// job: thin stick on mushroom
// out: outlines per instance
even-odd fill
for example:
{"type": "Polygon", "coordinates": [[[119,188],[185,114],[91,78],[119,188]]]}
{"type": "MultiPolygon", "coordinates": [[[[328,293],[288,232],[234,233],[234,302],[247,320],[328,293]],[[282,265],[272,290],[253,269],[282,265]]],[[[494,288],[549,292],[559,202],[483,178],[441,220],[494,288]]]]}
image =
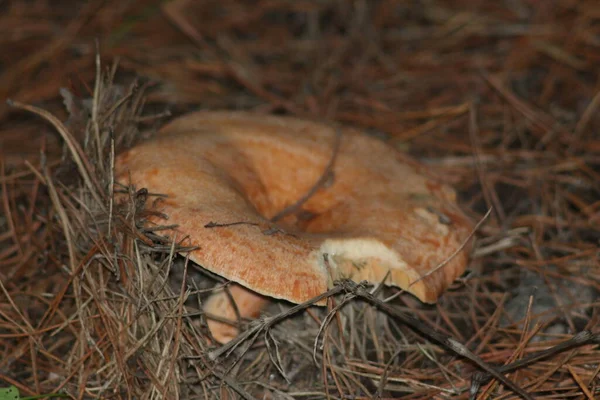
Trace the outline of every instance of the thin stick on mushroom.
{"type": "Polygon", "coordinates": [[[332,184],[335,177],[333,172],[333,168],[340,148],[342,136],[342,131],[338,128],[336,131],[334,144],[331,157],[328,163],[320,177],[315,184],[311,187],[309,191],[293,204],[284,209],[271,218],[271,222],[276,222],[285,217],[298,211],[302,205],[308,201],[320,189],[332,184]]]}

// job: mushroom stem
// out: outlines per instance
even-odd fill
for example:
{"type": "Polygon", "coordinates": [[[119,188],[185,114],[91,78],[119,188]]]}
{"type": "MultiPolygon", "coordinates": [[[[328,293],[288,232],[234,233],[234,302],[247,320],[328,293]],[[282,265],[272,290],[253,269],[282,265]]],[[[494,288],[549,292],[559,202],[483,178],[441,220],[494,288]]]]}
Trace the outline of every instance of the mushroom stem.
{"type": "Polygon", "coordinates": [[[258,317],[260,312],[269,301],[267,298],[237,284],[232,283],[228,287],[230,297],[224,288],[212,294],[206,302],[203,308],[208,317],[208,326],[214,339],[223,344],[227,343],[236,337],[239,333],[239,329],[237,326],[237,315],[235,309],[237,308],[240,318],[245,318],[250,319],[258,317]],[[220,322],[221,319],[229,321],[230,323],[220,322]],[[220,320],[212,319],[211,316],[219,318],[220,320]],[[232,302],[232,299],[235,303],[235,308],[232,302]]]}

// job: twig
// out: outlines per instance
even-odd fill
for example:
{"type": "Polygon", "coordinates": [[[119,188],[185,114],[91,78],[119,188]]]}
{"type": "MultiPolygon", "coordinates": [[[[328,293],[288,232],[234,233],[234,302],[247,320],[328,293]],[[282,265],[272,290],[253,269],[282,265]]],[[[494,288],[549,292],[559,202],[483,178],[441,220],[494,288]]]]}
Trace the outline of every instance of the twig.
{"type": "MultiPolygon", "coordinates": [[[[501,373],[507,373],[529,365],[562,352],[569,349],[587,344],[600,344],[600,333],[594,334],[590,331],[584,330],[571,338],[548,349],[531,354],[515,362],[498,367],[497,371],[501,373]]],[[[480,387],[491,379],[491,376],[487,373],[479,372],[473,375],[470,393],[470,400],[474,399],[480,387]]]]}
{"type": "Polygon", "coordinates": [[[257,223],[241,221],[229,223],[220,223],[212,222],[212,221],[204,225],[204,228],[212,228],[227,227],[239,225],[244,225],[259,226],[259,224],[257,223]]]}
{"type": "Polygon", "coordinates": [[[244,332],[234,339],[233,340],[218,348],[209,352],[208,356],[211,360],[215,360],[224,354],[232,351],[251,336],[259,332],[270,328],[281,321],[317,303],[326,298],[337,294],[345,290],[341,285],[339,285],[312,299],[297,305],[273,317],[267,317],[253,327],[244,332]]]}
{"type": "Polygon", "coordinates": [[[459,342],[449,336],[443,335],[427,326],[417,319],[409,315],[402,312],[386,303],[381,302],[360,286],[350,281],[344,281],[342,284],[344,291],[354,294],[379,308],[391,316],[396,318],[412,329],[417,331],[438,342],[461,357],[467,358],[491,376],[497,379],[524,399],[529,400],[534,400],[531,396],[516,384],[502,375],[499,371],[485,362],[480,358],[459,342]]]}

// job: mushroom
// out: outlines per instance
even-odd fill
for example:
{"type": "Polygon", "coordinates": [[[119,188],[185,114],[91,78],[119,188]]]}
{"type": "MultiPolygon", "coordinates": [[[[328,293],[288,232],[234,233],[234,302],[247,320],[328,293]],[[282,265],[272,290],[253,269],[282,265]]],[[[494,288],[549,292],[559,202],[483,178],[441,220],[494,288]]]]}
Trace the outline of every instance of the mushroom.
{"type": "MultiPolygon", "coordinates": [[[[176,119],[162,128],[157,137],[121,154],[116,161],[116,179],[168,196],[154,205],[161,213],[149,218],[152,223],[164,224],[159,214],[168,216],[168,224],[178,225],[169,235],[180,239],[186,236],[196,249],[189,254],[190,259],[204,268],[233,282],[227,294],[223,289],[212,295],[203,307],[207,315],[233,320],[238,315],[245,318],[257,316],[270,297],[299,304],[327,291],[335,280],[345,278],[400,287],[426,303],[434,303],[444,291],[466,268],[469,249],[467,245],[473,225],[457,206],[455,191],[432,176],[425,167],[377,139],[355,129],[343,128],[340,135],[329,125],[301,119],[236,112],[196,112],[176,119]],[[311,192],[328,167],[331,173],[326,183],[311,192]],[[295,208],[274,223],[271,219],[295,204],[295,208]]],[[[239,334],[236,326],[209,319],[209,328],[217,341],[225,343],[239,334]]]]}

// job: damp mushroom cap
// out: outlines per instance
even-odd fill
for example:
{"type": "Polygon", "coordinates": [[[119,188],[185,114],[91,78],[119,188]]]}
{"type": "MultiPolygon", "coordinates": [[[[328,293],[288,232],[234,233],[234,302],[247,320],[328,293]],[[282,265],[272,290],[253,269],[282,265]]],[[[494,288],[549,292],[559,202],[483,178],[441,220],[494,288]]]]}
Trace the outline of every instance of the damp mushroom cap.
{"type": "Polygon", "coordinates": [[[434,177],[425,167],[376,138],[351,128],[342,129],[328,181],[293,211],[274,223],[271,219],[307,194],[327,169],[336,143],[336,128],[322,123],[288,117],[268,116],[242,112],[197,112],[176,119],[161,129],[156,138],[131,149],[116,158],[116,180],[168,196],[156,202],[155,209],[169,218],[151,217],[151,223],[178,226],[167,234],[198,248],[189,253],[190,259],[210,271],[262,295],[299,304],[327,291],[335,280],[344,278],[396,286],[408,291],[425,303],[434,303],[444,291],[466,268],[469,245],[459,251],[468,239],[474,224],[458,208],[454,190],[434,177]]]}

